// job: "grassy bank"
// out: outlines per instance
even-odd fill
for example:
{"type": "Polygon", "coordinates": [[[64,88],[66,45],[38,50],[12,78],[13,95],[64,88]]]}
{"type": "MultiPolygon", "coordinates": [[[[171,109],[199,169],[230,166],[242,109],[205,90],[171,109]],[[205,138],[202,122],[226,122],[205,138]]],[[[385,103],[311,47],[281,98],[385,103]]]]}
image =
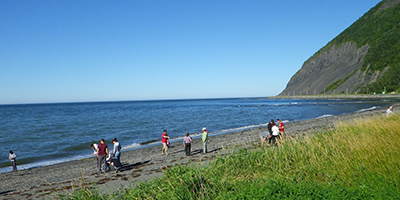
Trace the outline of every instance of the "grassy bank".
{"type": "Polygon", "coordinates": [[[286,140],[278,147],[265,147],[256,146],[252,149],[245,149],[239,150],[229,156],[219,157],[205,167],[197,164],[176,167],[166,171],[164,176],[151,182],[147,182],[116,194],[102,195],[92,190],[80,190],[72,196],[64,197],[71,199],[282,199],[286,198],[291,199],[400,199],[400,117],[396,115],[389,118],[383,117],[376,117],[368,119],[361,119],[342,123],[334,130],[328,132],[318,133],[311,137],[294,140],[286,140]]]}

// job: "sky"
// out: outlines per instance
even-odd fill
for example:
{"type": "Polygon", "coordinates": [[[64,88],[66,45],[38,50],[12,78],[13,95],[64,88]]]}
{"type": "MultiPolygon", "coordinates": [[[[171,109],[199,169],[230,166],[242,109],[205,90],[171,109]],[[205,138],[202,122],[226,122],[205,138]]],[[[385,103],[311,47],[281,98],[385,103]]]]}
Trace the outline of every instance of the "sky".
{"type": "Polygon", "coordinates": [[[127,1],[53,0],[19,0],[15,1],[0,1],[0,104],[80,102],[143,100],[222,98],[249,97],[265,97],[277,95],[285,88],[290,79],[301,67],[305,61],[379,2],[379,0],[280,0],[204,0],[200,1],[190,0],[131,0],[127,1]]]}

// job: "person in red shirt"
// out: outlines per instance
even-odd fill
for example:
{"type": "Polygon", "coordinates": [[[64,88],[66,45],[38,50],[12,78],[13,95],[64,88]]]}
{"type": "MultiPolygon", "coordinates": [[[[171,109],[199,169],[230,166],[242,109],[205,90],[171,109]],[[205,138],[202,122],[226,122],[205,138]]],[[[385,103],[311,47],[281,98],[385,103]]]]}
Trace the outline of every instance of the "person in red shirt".
{"type": "Polygon", "coordinates": [[[106,145],[104,139],[101,139],[100,144],[98,144],[97,155],[98,160],[98,164],[99,172],[107,172],[106,171],[106,157],[109,153],[107,143],[106,145]],[[102,166],[104,166],[104,170],[102,171],[102,166]]]}
{"type": "Polygon", "coordinates": [[[284,129],[284,125],[280,119],[277,119],[278,124],[279,122],[279,128],[278,126],[279,130],[279,137],[282,138],[283,137],[284,129]]]}
{"type": "Polygon", "coordinates": [[[165,152],[165,155],[168,155],[168,147],[167,145],[168,141],[170,138],[167,134],[167,130],[164,130],[162,136],[161,135],[162,139],[162,142],[163,146],[162,150],[162,154],[163,156],[165,152]]]}

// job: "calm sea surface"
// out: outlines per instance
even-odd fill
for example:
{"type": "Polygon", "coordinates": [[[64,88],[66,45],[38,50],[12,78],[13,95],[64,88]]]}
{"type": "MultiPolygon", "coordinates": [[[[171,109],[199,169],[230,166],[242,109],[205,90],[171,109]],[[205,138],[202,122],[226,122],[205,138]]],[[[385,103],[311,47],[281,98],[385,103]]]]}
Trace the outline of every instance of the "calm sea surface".
{"type": "Polygon", "coordinates": [[[194,136],[200,134],[201,128],[205,126],[213,133],[225,133],[254,127],[265,126],[269,120],[279,118],[286,122],[291,122],[333,115],[337,115],[379,108],[388,106],[395,102],[388,100],[289,100],[246,98],[230,99],[175,100],[83,103],[41,104],[13,105],[0,105],[0,173],[11,171],[10,163],[8,159],[8,154],[11,149],[16,153],[18,169],[24,169],[89,157],[92,152],[89,148],[90,143],[98,143],[101,138],[105,139],[107,144],[112,148],[111,140],[116,137],[120,142],[124,150],[145,147],[151,145],[160,145],[160,140],[163,129],[167,129],[170,137],[177,140],[183,137],[187,131],[194,136]]]}

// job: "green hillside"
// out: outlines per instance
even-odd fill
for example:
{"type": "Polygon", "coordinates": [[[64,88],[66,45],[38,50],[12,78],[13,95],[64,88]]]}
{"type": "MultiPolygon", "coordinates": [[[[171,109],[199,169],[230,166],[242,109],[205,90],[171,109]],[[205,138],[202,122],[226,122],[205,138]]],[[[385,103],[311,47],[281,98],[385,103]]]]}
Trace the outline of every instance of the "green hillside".
{"type": "Polygon", "coordinates": [[[368,73],[372,73],[377,70],[382,70],[387,67],[389,67],[388,71],[378,80],[368,86],[361,88],[361,93],[366,93],[368,87],[370,91],[382,91],[385,86],[387,91],[395,91],[400,92],[400,19],[400,4],[398,0],[384,0],[371,9],[348,28],[340,34],[314,55],[313,57],[326,50],[334,45],[338,47],[342,44],[348,42],[356,42],[359,47],[366,45],[370,46],[363,65],[362,70],[368,73]]]}

